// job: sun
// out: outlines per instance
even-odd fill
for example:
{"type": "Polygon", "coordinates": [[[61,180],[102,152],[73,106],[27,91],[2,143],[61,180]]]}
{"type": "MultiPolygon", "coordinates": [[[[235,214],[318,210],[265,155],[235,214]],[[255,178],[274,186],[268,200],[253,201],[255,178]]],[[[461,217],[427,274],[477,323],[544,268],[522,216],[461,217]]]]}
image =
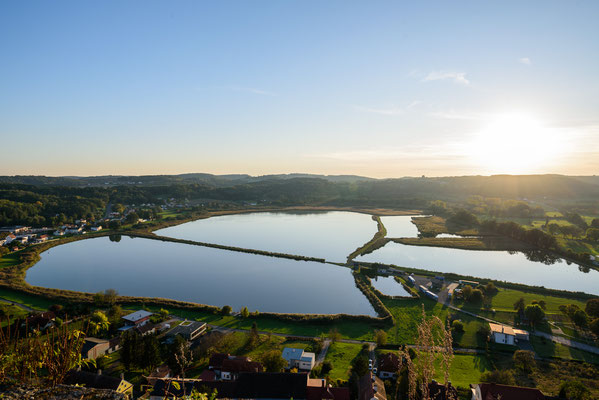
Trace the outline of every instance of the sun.
{"type": "Polygon", "coordinates": [[[501,173],[514,174],[520,174],[546,172],[551,166],[556,156],[560,155],[560,140],[555,130],[545,126],[541,121],[529,115],[516,113],[498,115],[491,119],[485,127],[475,135],[469,147],[470,155],[480,172],[495,174],[501,173]]]}

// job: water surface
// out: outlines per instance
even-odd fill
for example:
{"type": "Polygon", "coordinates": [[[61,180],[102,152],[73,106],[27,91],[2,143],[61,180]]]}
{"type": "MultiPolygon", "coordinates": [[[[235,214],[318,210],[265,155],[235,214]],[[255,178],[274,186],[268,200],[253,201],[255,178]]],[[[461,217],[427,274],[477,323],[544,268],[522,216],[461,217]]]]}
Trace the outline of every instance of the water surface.
{"type": "Polygon", "coordinates": [[[410,295],[401,284],[394,279],[394,277],[390,276],[388,277],[378,276],[371,280],[372,285],[380,292],[386,295],[391,296],[404,296],[409,297],[410,295]]]}
{"type": "Polygon", "coordinates": [[[560,260],[550,266],[541,262],[528,260],[524,254],[520,252],[512,254],[506,251],[482,251],[420,246],[411,246],[393,242],[389,242],[383,247],[369,254],[356,258],[356,261],[377,262],[442,272],[452,272],[458,274],[525,284],[572,291],[581,291],[593,294],[599,294],[599,272],[593,269],[588,272],[581,272],[576,264],[569,265],[565,262],[560,260]]]}
{"type": "Polygon", "coordinates": [[[370,215],[358,213],[333,211],[335,212],[306,212],[302,213],[270,212],[224,215],[194,221],[155,231],[156,234],[182,239],[290,254],[324,258],[329,261],[345,262],[349,254],[370,240],[377,231],[377,225],[370,215]]]}
{"type": "Polygon", "coordinates": [[[418,230],[416,226],[412,221],[412,216],[382,216],[381,220],[387,230],[387,234],[386,237],[393,238],[418,237],[418,230]]]}
{"type": "Polygon", "coordinates": [[[257,310],[265,312],[334,314],[339,313],[377,315],[366,298],[356,287],[350,269],[329,264],[291,260],[141,238],[132,238],[123,236],[119,242],[112,241],[107,237],[87,239],[55,247],[41,254],[41,261],[27,271],[26,282],[38,286],[95,293],[112,287],[123,295],[150,297],[159,297],[219,306],[230,305],[235,311],[246,305],[251,311],[257,310]]]}

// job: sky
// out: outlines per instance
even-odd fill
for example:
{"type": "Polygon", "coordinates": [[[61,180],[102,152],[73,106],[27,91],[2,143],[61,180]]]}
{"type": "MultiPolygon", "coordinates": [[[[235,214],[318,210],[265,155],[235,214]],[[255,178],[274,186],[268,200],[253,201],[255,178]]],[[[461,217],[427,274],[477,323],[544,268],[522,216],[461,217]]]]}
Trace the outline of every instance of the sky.
{"type": "Polygon", "coordinates": [[[351,174],[379,177],[554,173],[593,176],[599,169],[599,1],[334,1],[330,0],[214,1],[4,1],[0,2],[0,175],[120,175],[171,174],[194,172],[266,174],[282,173],[351,174]]]}

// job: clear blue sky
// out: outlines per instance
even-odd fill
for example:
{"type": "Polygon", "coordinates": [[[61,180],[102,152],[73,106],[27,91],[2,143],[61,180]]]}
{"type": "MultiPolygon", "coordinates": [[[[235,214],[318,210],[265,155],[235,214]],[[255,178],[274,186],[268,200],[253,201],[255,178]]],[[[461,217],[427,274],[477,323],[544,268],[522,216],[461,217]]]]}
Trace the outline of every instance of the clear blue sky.
{"type": "Polygon", "coordinates": [[[428,2],[370,1],[271,1],[1,1],[0,13],[0,174],[79,175],[205,172],[258,174],[298,172],[379,176],[536,173],[595,174],[599,170],[599,1],[450,1],[428,2]]]}

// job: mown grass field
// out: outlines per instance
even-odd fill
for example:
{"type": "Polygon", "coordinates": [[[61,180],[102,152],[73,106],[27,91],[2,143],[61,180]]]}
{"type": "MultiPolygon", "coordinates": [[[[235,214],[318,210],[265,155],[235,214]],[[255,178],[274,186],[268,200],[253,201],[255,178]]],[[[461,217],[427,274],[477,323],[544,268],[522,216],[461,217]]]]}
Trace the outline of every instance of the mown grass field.
{"type": "Polygon", "coordinates": [[[538,356],[545,358],[551,358],[555,357],[567,360],[572,360],[583,361],[596,364],[599,364],[599,355],[570,347],[559,344],[543,338],[531,335],[530,340],[533,347],[538,356]]]}
{"type": "MultiPolygon", "coordinates": [[[[480,382],[480,377],[484,372],[493,370],[492,364],[485,355],[479,354],[475,355],[467,354],[456,354],[449,369],[450,377],[450,381],[454,387],[468,388],[471,383],[476,383],[480,382]]],[[[440,360],[435,362],[435,379],[439,382],[444,382],[444,374],[440,360]]]]}
{"type": "Polygon", "coordinates": [[[20,263],[20,259],[18,253],[17,251],[17,253],[13,253],[7,254],[1,257],[0,258],[0,268],[10,267],[16,265],[20,263]]]}
{"type": "Polygon", "coordinates": [[[46,298],[34,296],[27,294],[15,291],[8,289],[0,288],[0,298],[10,301],[22,304],[28,307],[38,310],[46,310],[52,305],[56,303],[46,298]]]}
{"type": "Polygon", "coordinates": [[[362,351],[362,345],[358,344],[336,342],[331,344],[324,360],[331,362],[333,368],[329,374],[330,379],[335,380],[348,380],[350,371],[351,363],[362,351]]]}

